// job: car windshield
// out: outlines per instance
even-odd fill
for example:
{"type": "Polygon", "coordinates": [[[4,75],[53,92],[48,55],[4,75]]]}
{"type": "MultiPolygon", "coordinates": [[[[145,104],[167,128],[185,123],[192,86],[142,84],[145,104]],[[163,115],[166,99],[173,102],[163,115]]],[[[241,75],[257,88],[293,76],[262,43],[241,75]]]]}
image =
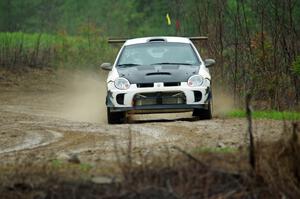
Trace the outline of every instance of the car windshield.
{"type": "Polygon", "coordinates": [[[183,65],[199,65],[199,61],[191,45],[186,43],[156,42],[152,42],[150,43],[130,45],[124,47],[117,64],[118,67],[129,67],[143,65],[170,65],[174,64],[183,65]]]}

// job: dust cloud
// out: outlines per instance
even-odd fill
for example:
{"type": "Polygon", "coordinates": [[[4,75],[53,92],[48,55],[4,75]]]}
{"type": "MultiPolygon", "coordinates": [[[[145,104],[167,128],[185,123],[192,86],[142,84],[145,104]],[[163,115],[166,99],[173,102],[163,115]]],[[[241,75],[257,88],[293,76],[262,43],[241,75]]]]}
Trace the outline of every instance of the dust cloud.
{"type": "MultiPolygon", "coordinates": [[[[103,72],[97,72],[77,71],[67,75],[65,75],[64,84],[65,85],[64,92],[60,100],[63,104],[62,108],[59,110],[61,117],[70,120],[81,122],[106,123],[106,108],[105,104],[106,90],[106,85],[105,81],[107,76],[107,74],[103,72]]],[[[213,113],[214,117],[221,117],[225,115],[230,111],[234,109],[234,103],[233,96],[228,93],[225,88],[217,87],[213,87],[213,113]]],[[[137,115],[135,116],[131,115],[130,119],[137,120],[150,119],[150,118],[154,119],[161,118],[167,119],[182,118],[189,117],[190,115],[186,113],[180,113],[174,114],[168,113],[166,114],[153,114],[153,117],[149,117],[149,115],[137,115]]]]}
{"type": "Polygon", "coordinates": [[[73,73],[65,80],[64,102],[64,106],[61,111],[61,116],[67,119],[75,121],[84,122],[102,123],[106,122],[106,108],[105,104],[106,90],[106,86],[105,82],[106,78],[106,74],[102,72],[83,72],[82,71],[73,73]]]}
{"type": "Polygon", "coordinates": [[[226,88],[223,88],[219,86],[213,88],[213,115],[217,117],[219,116],[223,116],[227,113],[233,110],[234,110],[234,102],[233,95],[229,94],[229,92],[226,92],[226,88]]]}

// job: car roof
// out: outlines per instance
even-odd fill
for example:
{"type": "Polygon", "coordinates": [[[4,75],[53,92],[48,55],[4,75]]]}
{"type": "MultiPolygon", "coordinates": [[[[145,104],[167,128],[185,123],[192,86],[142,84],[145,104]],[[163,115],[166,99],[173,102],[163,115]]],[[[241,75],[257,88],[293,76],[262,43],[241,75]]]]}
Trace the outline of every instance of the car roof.
{"type": "Polygon", "coordinates": [[[187,43],[192,43],[189,38],[181,37],[170,37],[162,36],[158,36],[156,37],[147,37],[131,39],[127,40],[124,44],[125,46],[137,44],[141,44],[151,42],[157,42],[161,41],[166,42],[170,42],[187,43]]]}

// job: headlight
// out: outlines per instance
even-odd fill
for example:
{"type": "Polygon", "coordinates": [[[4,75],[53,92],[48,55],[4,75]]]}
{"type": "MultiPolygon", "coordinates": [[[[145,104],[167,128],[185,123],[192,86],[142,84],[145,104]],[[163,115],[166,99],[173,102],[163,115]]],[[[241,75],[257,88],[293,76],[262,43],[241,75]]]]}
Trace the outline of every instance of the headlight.
{"type": "Polygon", "coordinates": [[[203,84],[203,86],[209,87],[210,85],[210,80],[206,78],[205,77],[203,84]]]}
{"type": "Polygon", "coordinates": [[[188,85],[192,87],[197,87],[202,85],[204,81],[204,78],[202,76],[198,75],[195,75],[191,76],[188,80],[188,85]]]}
{"type": "Polygon", "coordinates": [[[116,88],[120,89],[121,90],[127,90],[130,86],[130,84],[128,80],[124,78],[117,78],[114,83],[116,88]]]}

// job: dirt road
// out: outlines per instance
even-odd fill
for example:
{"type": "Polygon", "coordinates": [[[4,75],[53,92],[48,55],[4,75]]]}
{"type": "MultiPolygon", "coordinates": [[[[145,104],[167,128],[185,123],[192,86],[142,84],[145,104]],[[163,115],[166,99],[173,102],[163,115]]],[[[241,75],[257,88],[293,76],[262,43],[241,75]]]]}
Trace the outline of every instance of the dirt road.
{"type": "MultiPolygon", "coordinates": [[[[191,113],[177,114],[144,115],[131,117],[130,123],[122,125],[107,125],[105,121],[104,92],[103,83],[97,74],[81,74],[72,75],[67,78],[47,72],[33,71],[20,74],[7,73],[2,71],[0,81],[0,156],[1,162],[47,161],[55,159],[63,159],[75,153],[83,162],[96,163],[115,159],[114,150],[115,146],[119,148],[126,147],[128,143],[128,138],[130,134],[134,150],[163,149],[175,145],[190,150],[197,147],[238,147],[244,145],[246,138],[245,134],[248,123],[243,119],[224,119],[216,117],[212,120],[206,121],[194,121],[191,117],[191,113]]],[[[254,125],[256,136],[266,140],[277,139],[282,130],[282,122],[269,120],[258,120],[254,125]]]]}

